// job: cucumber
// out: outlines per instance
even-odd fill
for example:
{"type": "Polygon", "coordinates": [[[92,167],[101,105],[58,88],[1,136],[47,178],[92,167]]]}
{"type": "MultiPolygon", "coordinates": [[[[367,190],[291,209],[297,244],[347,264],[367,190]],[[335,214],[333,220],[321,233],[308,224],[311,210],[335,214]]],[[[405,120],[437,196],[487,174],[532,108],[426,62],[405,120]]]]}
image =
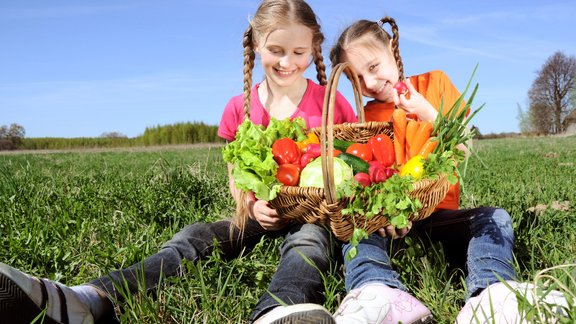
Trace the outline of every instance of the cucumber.
{"type": "Polygon", "coordinates": [[[352,168],[354,174],[361,173],[359,172],[368,173],[369,171],[369,167],[370,167],[369,163],[358,157],[354,155],[347,153],[344,152],[340,154],[337,157],[341,159],[352,168]]]}
{"type": "Polygon", "coordinates": [[[337,139],[333,139],[333,145],[334,149],[340,150],[341,152],[345,152],[348,147],[354,143],[342,140],[337,139]]]}

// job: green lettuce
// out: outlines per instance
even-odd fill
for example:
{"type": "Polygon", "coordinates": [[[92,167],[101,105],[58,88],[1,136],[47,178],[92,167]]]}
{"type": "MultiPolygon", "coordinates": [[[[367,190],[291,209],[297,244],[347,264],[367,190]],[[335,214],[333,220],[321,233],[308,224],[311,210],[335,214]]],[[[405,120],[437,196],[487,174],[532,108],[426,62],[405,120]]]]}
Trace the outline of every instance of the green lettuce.
{"type": "Polygon", "coordinates": [[[234,141],[227,144],[222,151],[224,161],[234,165],[232,176],[237,187],[245,191],[253,191],[256,197],[263,200],[269,201],[275,198],[281,186],[280,182],[275,177],[278,166],[273,157],[272,151],[271,147],[275,140],[285,137],[296,138],[298,135],[297,129],[306,127],[305,122],[302,118],[278,120],[272,117],[267,129],[261,125],[257,125],[246,119],[239,127],[234,141]]]}

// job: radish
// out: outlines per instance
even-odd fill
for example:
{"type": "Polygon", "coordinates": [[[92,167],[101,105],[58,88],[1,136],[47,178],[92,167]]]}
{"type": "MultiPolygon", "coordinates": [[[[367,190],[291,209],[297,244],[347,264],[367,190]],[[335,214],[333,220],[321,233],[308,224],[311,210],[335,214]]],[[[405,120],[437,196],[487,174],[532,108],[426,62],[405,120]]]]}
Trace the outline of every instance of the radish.
{"type": "Polygon", "coordinates": [[[399,95],[404,94],[405,94],[408,92],[408,88],[407,86],[404,82],[400,81],[398,81],[393,87],[397,92],[399,95]]]}

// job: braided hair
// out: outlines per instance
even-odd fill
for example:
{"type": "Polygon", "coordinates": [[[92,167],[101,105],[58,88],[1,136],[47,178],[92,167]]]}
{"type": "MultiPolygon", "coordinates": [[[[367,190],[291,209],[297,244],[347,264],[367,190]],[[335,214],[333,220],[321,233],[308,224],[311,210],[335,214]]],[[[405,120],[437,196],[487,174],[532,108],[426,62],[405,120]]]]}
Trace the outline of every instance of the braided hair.
{"type": "Polygon", "coordinates": [[[243,70],[244,76],[244,86],[243,90],[245,115],[249,117],[251,104],[252,74],[254,66],[256,41],[264,36],[276,30],[279,25],[286,25],[292,23],[302,24],[310,29],[313,35],[312,54],[312,58],[316,68],[318,82],[322,85],[327,85],[326,68],[323,59],[322,48],[322,44],[325,39],[318,22],[317,17],[310,6],[304,0],[264,0],[258,8],[256,12],[244,34],[243,40],[244,54],[244,66],[243,70]]]}
{"type": "MultiPolygon", "coordinates": [[[[255,49],[257,45],[257,40],[265,39],[267,35],[276,30],[280,26],[284,26],[293,23],[300,24],[307,27],[311,30],[313,36],[312,41],[312,60],[316,67],[317,77],[319,84],[323,85],[327,85],[326,67],[323,60],[322,48],[322,44],[325,38],[322,32],[316,16],[311,7],[303,0],[264,0],[260,5],[244,33],[243,38],[244,57],[243,78],[243,102],[245,118],[250,118],[252,81],[255,57],[255,49]]],[[[248,199],[249,195],[242,190],[236,198],[236,213],[231,223],[231,233],[237,228],[243,231],[247,222],[249,215],[249,205],[253,202],[248,199]]]]}

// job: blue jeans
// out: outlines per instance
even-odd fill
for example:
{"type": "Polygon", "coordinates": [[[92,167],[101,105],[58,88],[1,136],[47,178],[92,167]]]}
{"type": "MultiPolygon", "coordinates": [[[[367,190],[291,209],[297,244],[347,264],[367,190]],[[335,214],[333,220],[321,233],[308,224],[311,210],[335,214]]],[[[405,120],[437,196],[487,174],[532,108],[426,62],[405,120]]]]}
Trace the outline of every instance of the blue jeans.
{"type": "MultiPolygon", "coordinates": [[[[431,240],[442,242],[447,254],[465,254],[467,295],[466,300],[491,284],[500,281],[499,277],[504,280],[516,280],[516,275],[512,265],[513,259],[513,246],[514,236],[510,215],[503,209],[491,207],[480,207],[475,209],[457,210],[444,210],[433,213],[429,218],[415,223],[412,231],[421,232],[429,236],[431,240]]],[[[360,287],[368,283],[383,283],[391,287],[406,290],[397,273],[392,269],[388,252],[390,248],[390,239],[381,237],[376,234],[371,234],[368,239],[362,240],[358,246],[358,255],[350,261],[345,260],[345,287],[347,291],[360,287]]],[[[351,247],[350,243],[344,244],[342,252],[344,256],[351,247]]]]}
{"type": "Polygon", "coordinates": [[[331,262],[334,256],[334,248],[338,246],[328,230],[320,226],[311,224],[294,224],[289,230],[281,247],[280,262],[269,286],[268,291],[258,302],[250,318],[251,322],[280,304],[271,296],[275,296],[289,305],[303,303],[309,303],[322,304],[325,299],[324,293],[325,289],[322,274],[329,273],[331,262]],[[309,259],[310,263],[304,259],[309,259]]]}
{"type": "MultiPolygon", "coordinates": [[[[264,235],[275,236],[286,235],[281,248],[280,264],[269,286],[269,291],[287,304],[306,303],[306,302],[323,303],[324,284],[320,274],[328,272],[333,254],[333,243],[328,231],[317,225],[292,223],[280,232],[266,232],[255,220],[249,220],[243,233],[235,228],[231,236],[230,228],[231,222],[227,220],[210,223],[196,223],[186,226],[162,247],[159,252],[127,268],[115,271],[89,282],[119,301],[124,301],[123,296],[116,289],[116,284],[127,288],[131,294],[138,292],[143,283],[148,291],[157,287],[162,277],[185,276],[182,260],[193,262],[210,257],[215,247],[214,241],[217,241],[223,259],[237,258],[244,250],[249,251],[259,242],[264,235]],[[311,260],[318,269],[308,264],[298,251],[311,260]]],[[[258,302],[250,318],[255,319],[280,304],[267,292],[258,302]]]]}

